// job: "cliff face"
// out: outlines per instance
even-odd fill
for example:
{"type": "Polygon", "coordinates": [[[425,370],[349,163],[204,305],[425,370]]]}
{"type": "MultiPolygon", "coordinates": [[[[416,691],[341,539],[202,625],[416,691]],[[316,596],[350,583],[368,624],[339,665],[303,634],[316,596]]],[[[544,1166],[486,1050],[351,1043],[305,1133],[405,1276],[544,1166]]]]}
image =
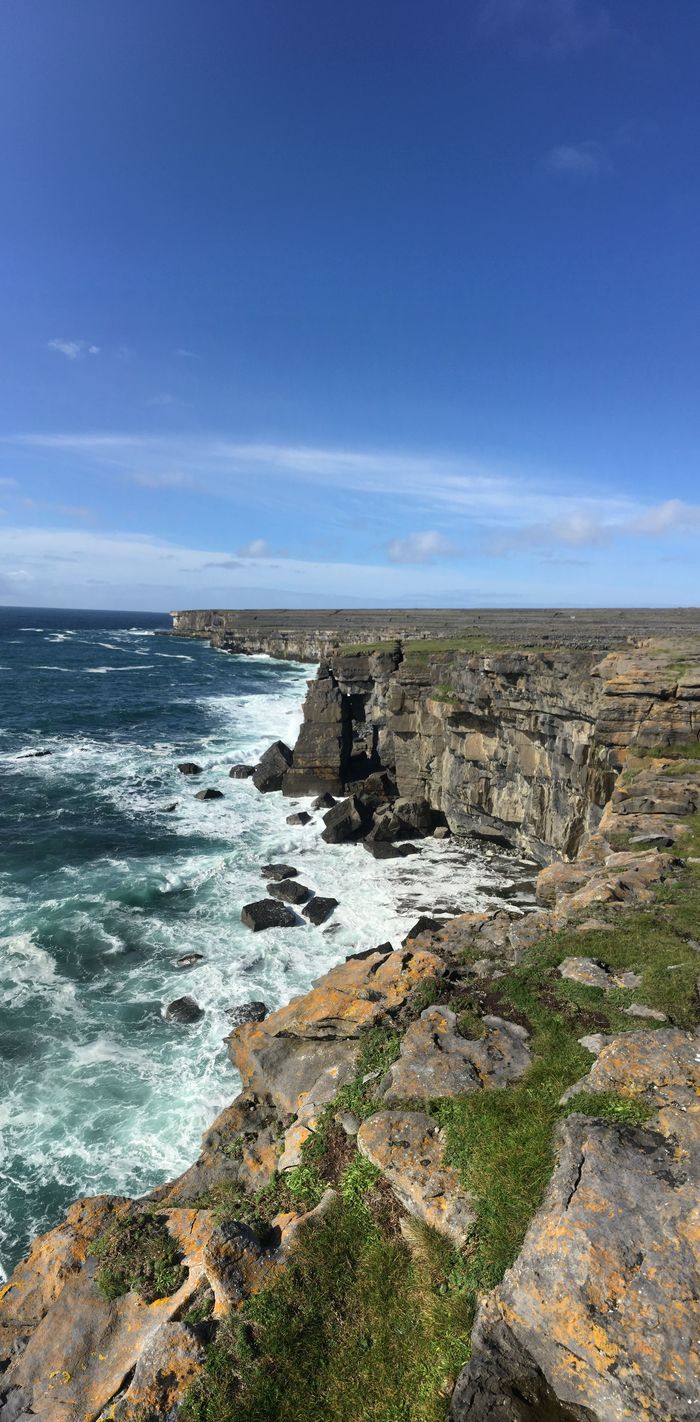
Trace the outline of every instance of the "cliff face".
{"type": "Polygon", "coordinates": [[[481,835],[547,858],[553,851],[572,858],[585,837],[596,830],[629,747],[655,747],[693,741],[700,731],[700,673],[670,651],[616,652],[604,657],[586,650],[469,652],[423,650],[418,642],[403,648],[399,642],[382,651],[331,653],[309,688],[293,768],[285,779],[284,793],[339,792],[381,769],[395,777],[400,797],[423,799],[444,815],[452,831],[481,835]]]}

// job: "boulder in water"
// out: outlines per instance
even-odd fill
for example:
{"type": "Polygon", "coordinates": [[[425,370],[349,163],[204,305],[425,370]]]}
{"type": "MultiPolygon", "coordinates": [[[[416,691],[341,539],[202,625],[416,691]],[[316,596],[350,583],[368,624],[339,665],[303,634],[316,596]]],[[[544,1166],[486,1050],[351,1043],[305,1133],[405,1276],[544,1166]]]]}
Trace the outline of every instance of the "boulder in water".
{"type": "Polygon", "coordinates": [[[296,826],[304,826],[311,822],[311,815],[305,811],[299,811],[301,812],[296,812],[286,817],[286,822],[291,825],[296,826]]]}
{"type": "Polygon", "coordinates": [[[325,792],[315,798],[311,803],[311,810],[325,810],[332,809],[337,802],[332,794],[325,792]]]}
{"type": "Polygon", "coordinates": [[[175,1000],[168,1005],[165,1012],[166,1020],[180,1023],[191,1024],[201,1019],[204,1014],[203,1010],[191,996],[184,996],[175,1000]]]}
{"type": "Polygon", "coordinates": [[[373,840],[368,838],[363,841],[363,846],[374,858],[383,860],[407,857],[420,852],[416,846],[411,844],[397,844],[383,840],[373,840]]]}
{"type": "Polygon", "coordinates": [[[209,787],[197,793],[194,798],[200,801],[209,801],[225,797],[221,791],[211,787],[209,787]]]}
{"type": "Polygon", "coordinates": [[[338,901],[334,898],[330,897],[314,896],[306,905],[303,910],[304,915],[314,926],[319,926],[327,920],[338,906],[338,901]]]}
{"type": "Polygon", "coordinates": [[[163,812],[166,813],[170,813],[174,812],[177,808],[177,802],[173,802],[168,805],[164,807],[163,812]]]}
{"type": "Polygon", "coordinates": [[[291,878],[298,876],[299,871],[292,866],[282,863],[272,863],[262,866],[261,872],[264,878],[269,881],[291,878]]]}
{"type": "Polygon", "coordinates": [[[311,897],[311,890],[296,879],[284,879],[268,884],[268,891],[273,898],[292,904],[303,904],[311,897]]]}
{"type": "Polygon", "coordinates": [[[286,744],[278,740],[273,743],[264,754],[254,772],[252,778],[254,784],[258,790],[264,793],[281,790],[283,778],[292,763],[292,751],[286,744]]]}
{"type": "Polygon", "coordinates": [[[250,903],[244,906],[241,912],[241,921],[254,932],[260,931],[271,928],[286,928],[300,925],[301,921],[290,907],[285,904],[274,899],[269,898],[250,903]]]}
{"type": "Polygon", "coordinates": [[[202,773],[203,767],[192,761],[188,761],[177,764],[177,768],[180,773],[184,775],[198,775],[202,773]]]}
{"type": "Polygon", "coordinates": [[[205,955],[195,952],[181,954],[175,961],[175,966],[179,969],[190,969],[197,966],[199,962],[205,961],[205,955]]]}
{"type": "Polygon", "coordinates": [[[252,777],[255,770],[255,766],[241,763],[232,766],[229,772],[230,778],[237,779],[246,779],[252,777]]]}
{"type": "Polygon", "coordinates": [[[46,749],[31,751],[26,753],[19,758],[27,759],[30,758],[44,758],[53,754],[52,750],[46,749]]]}

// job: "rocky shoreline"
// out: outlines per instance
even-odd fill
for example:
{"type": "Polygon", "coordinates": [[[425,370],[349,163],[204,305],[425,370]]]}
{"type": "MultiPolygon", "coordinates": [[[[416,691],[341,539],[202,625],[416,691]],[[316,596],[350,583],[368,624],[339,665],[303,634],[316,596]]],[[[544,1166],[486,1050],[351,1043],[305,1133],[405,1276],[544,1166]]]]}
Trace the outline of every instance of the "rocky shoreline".
{"type": "MultiPolygon", "coordinates": [[[[386,648],[333,651],[311,683],[296,747],[273,746],[252,774],[262,793],[318,794],[328,836],[386,854],[430,835],[473,833],[535,855],[541,863],[534,912],[508,907],[417,924],[401,945],[383,944],[334,966],[311,991],[269,1015],[257,1003],[234,1024],[228,1044],[243,1090],[204,1135],[200,1158],[181,1177],[140,1202],[106,1196],[77,1202],[62,1225],[40,1239],[0,1294],[0,1421],[176,1418],[218,1422],[258,1417],[263,1377],[268,1410],[278,1385],[265,1351],[265,1300],[275,1312],[307,1255],[360,1219],[360,1236],[403,1260],[415,1302],[440,1320],[434,1347],[449,1329],[441,1309],[463,1309],[452,1363],[427,1412],[403,1399],[406,1419],[447,1415],[455,1422],[554,1422],[689,1421],[698,1415],[697,1303],[700,1281],[700,1240],[695,1219],[700,1168],[700,1081],[697,990],[700,889],[700,655],[697,644],[656,643],[618,652],[424,649],[418,654],[400,641],[386,648]],[[451,1255],[442,1275],[428,1278],[417,1262],[442,1239],[451,1255]],[[245,1346],[230,1322],[238,1316],[252,1332],[245,1346]]],[[[286,1378],[287,1416],[321,1416],[308,1377],[293,1412],[286,1378]]],[[[360,1309],[362,1274],[348,1261],[343,1297],[360,1309]]],[[[299,884],[292,865],[267,865],[268,887],[299,884]]],[[[334,1293],[334,1330],[348,1344],[350,1323],[334,1293]]],[[[246,909],[289,906],[280,890],[246,909]]],[[[396,1387],[410,1390],[410,1359],[401,1359],[396,1387]]],[[[320,1283],[319,1288],[319,1318],[332,1309],[320,1283]]]]}

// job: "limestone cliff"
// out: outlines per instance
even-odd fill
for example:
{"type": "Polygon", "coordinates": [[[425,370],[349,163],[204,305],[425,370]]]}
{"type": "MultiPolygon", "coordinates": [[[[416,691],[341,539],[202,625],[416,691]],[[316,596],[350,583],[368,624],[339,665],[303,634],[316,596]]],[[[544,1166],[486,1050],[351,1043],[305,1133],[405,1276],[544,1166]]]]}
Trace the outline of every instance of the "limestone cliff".
{"type": "Polygon", "coordinates": [[[455,832],[476,834],[527,850],[544,860],[554,853],[574,857],[584,837],[596,829],[629,749],[687,743],[700,736],[700,666],[692,654],[684,661],[670,648],[614,652],[602,658],[597,652],[575,649],[478,652],[433,649],[399,641],[373,651],[335,651],[321,664],[316,680],[310,683],[293,764],[283,784],[284,793],[340,792],[378,770],[390,772],[402,797],[427,800],[455,832]]]}

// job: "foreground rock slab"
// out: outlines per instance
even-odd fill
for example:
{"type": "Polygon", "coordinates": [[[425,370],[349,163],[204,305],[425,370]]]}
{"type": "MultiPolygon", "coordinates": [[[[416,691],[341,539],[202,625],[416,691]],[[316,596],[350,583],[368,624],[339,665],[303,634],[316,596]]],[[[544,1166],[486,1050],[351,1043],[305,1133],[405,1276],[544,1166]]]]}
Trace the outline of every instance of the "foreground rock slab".
{"type": "Polygon", "coordinates": [[[450,1410],[451,1422],[608,1422],[693,1422],[700,1414],[700,1231],[697,1224],[700,1177],[700,1055],[698,1037],[672,1029],[632,1034],[603,1043],[598,1059],[582,1086],[585,1090],[615,1090],[628,1095],[643,1093],[660,1108],[645,1128],[620,1126],[583,1115],[573,1115],[560,1126],[557,1166],[543,1205],[530,1227],[521,1254],[500,1285],[481,1306],[472,1338],[472,1360],[459,1379],[450,1410]]]}
{"type": "Polygon", "coordinates": [[[400,1204],[413,1216],[446,1235],[458,1249],[464,1245],[474,1219],[472,1207],[455,1171],[442,1163],[443,1145],[442,1137],[435,1121],[424,1112],[404,1111],[388,1111],[375,1114],[363,1123],[356,1137],[359,1151],[381,1170],[400,1204]]]}
{"type": "Polygon", "coordinates": [[[447,1007],[433,1006],[424,1010],[419,1020],[411,1025],[402,1040],[399,1060],[391,1067],[381,1093],[386,1102],[413,1099],[427,1100],[485,1088],[504,1086],[523,1075],[530,1065],[531,1056],[527,1046],[528,1034],[523,1027],[491,1015],[483,1017],[484,1034],[482,1038],[468,1039],[457,1033],[457,1016],[447,1007]]]}

